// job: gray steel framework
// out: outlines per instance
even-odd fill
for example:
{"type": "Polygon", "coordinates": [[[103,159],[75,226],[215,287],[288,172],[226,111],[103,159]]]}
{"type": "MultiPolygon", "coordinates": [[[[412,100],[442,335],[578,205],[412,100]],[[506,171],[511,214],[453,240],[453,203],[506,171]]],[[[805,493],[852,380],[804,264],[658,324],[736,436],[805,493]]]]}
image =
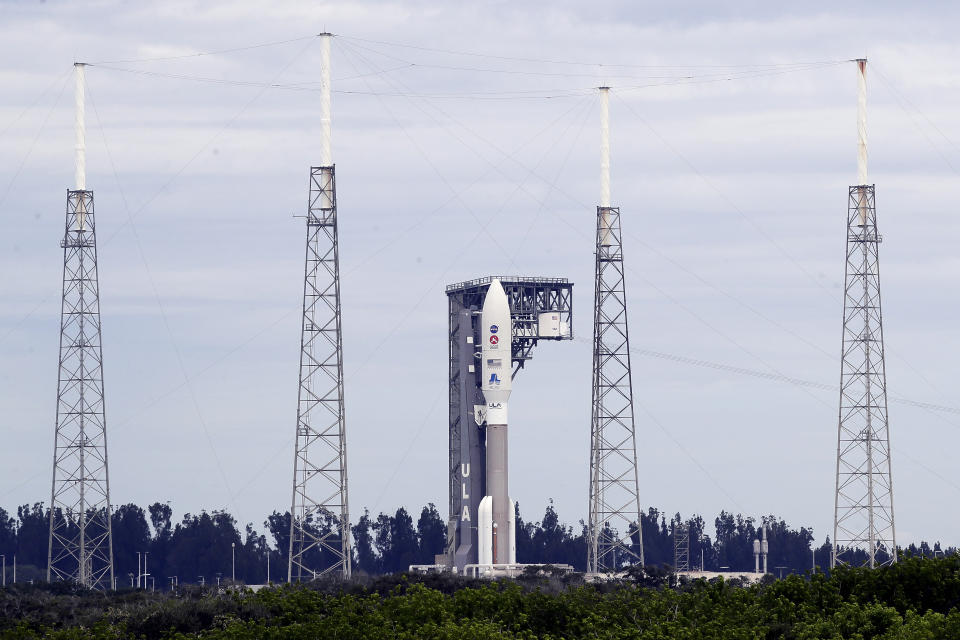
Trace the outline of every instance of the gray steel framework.
{"type": "Polygon", "coordinates": [[[347,480],[346,438],[344,415],[342,336],[335,181],[334,166],[311,167],[308,210],[299,384],[288,575],[288,581],[299,581],[333,573],[348,577],[351,571],[351,556],[347,480]]]}
{"type": "Polygon", "coordinates": [[[47,581],[73,581],[90,588],[109,589],[114,587],[113,559],[102,360],[102,344],[93,191],[68,189],[64,236],[61,242],[64,258],[55,441],[49,523],[47,581]]]}
{"type": "MultiPolygon", "coordinates": [[[[447,537],[446,562],[461,571],[465,565],[479,562],[476,543],[478,506],[485,493],[485,440],[483,431],[475,416],[475,406],[486,405],[481,391],[480,367],[476,365],[480,337],[479,312],[493,276],[447,285],[449,330],[449,514],[447,537]]],[[[562,322],[572,328],[572,283],[562,278],[543,278],[497,275],[508,297],[513,325],[512,354],[515,375],[532,357],[532,350],[541,339],[572,339],[572,333],[558,337],[546,338],[539,336],[538,317],[541,312],[558,311],[562,322]]]]}
{"type": "Polygon", "coordinates": [[[673,534],[674,540],[674,568],[675,572],[690,572],[690,551],[689,524],[682,522],[675,522],[673,534]]]}
{"type": "Polygon", "coordinates": [[[595,573],[616,570],[627,564],[644,564],[644,558],[639,499],[629,337],[619,207],[597,207],[597,218],[593,348],[593,371],[588,540],[588,572],[595,573]]]}
{"type": "Polygon", "coordinates": [[[841,378],[836,479],[834,532],[831,565],[848,564],[873,566],[897,562],[895,534],[889,436],[878,249],[882,238],[877,232],[874,185],[850,186],[848,208],[841,378]]]}

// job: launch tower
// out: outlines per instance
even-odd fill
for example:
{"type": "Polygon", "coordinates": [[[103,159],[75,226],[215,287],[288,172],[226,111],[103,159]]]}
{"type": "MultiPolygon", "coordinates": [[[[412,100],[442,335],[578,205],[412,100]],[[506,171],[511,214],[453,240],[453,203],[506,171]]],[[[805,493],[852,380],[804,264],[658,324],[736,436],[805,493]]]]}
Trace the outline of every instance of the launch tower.
{"type": "Polygon", "coordinates": [[[321,166],[310,168],[308,209],[306,220],[306,251],[301,333],[301,347],[288,572],[288,581],[308,580],[334,572],[348,578],[351,571],[351,556],[347,482],[346,438],[344,412],[342,334],[335,178],[331,150],[330,33],[319,34],[321,51],[321,166]]]}
{"type": "MultiPolygon", "coordinates": [[[[572,284],[565,279],[500,276],[482,278],[450,285],[446,288],[449,314],[449,517],[446,552],[443,564],[463,572],[465,565],[488,564],[492,559],[481,553],[479,542],[483,533],[479,527],[483,499],[491,493],[487,483],[487,438],[485,433],[487,402],[484,392],[482,374],[490,369],[481,357],[483,337],[490,338],[490,326],[482,326],[481,311],[493,282],[498,280],[508,301],[511,330],[508,359],[503,365],[512,379],[531,357],[533,349],[540,340],[572,340],[572,284]]],[[[505,564],[504,558],[496,558],[498,564],[505,564]]]]}
{"type": "Polygon", "coordinates": [[[600,87],[601,121],[601,199],[597,210],[593,347],[593,366],[588,545],[587,572],[598,573],[620,569],[624,565],[643,564],[644,560],[640,514],[629,336],[619,207],[610,206],[609,87],[600,87]]]}
{"type": "Polygon", "coordinates": [[[867,184],[866,90],[866,59],[857,61],[858,87],[858,185],[849,187],[840,397],[833,546],[831,567],[841,564],[873,566],[897,562],[894,519],[879,267],[879,245],[882,239],[878,232],[875,207],[875,185],[867,184]]]}
{"type": "Polygon", "coordinates": [[[85,65],[78,62],[75,66],[76,82],[76,144],[75,189],[67,191],[66,222],[61,246],[64,251],[61,321],[53,477],[50,506],[47,580],[75,582],[88,588],[109,589],[114,587],[113,560],[102,359],[102,341],[93,192],[86,189],[85,154],[85,65]]]}

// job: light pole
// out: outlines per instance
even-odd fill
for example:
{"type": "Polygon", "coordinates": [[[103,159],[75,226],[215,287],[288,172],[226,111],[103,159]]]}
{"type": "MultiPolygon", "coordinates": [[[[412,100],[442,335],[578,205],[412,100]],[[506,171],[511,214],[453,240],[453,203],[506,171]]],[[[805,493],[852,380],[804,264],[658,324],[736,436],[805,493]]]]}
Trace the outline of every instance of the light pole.
{"type": "Polygon", "coordinates": [[[136,580],[136,588],[140,588],[141,577],[142,573],[142,552],[137,552],[138,560],[138,564],[136,580]]]}
{"type": "Polygon", "coordinates": [[[198,576],[201,582],[201,587],[205,587],[205,576],[198,576]]]}
{"type": "Polygon", "coordinates": [[[143,572],[144,574],[143,587],[145,590],[147,586],[146,579],[150,574],[147,569],[147,563],[149,552],[143,552],[143,572]]]}
{"type": "Polygon", "coordinates": [[[232,581],[235,585],[236,580],[235,569],[235,542],[231,542],[232,556],[232,581]]]}
{"type": "Polygon", "coordinates": [[[0,553],[0,558],[2,558],[2,587],[6,587],[6,572],[5,555],[1,554],[0,553]]]}

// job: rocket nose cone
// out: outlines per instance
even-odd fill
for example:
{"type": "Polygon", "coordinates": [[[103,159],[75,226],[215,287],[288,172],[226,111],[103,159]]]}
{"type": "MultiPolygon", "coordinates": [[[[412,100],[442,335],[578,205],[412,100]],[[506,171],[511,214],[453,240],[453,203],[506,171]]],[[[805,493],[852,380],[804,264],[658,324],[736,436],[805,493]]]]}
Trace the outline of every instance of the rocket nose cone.
{"type": "Polygon", "coordinates": [[[501,282],[497,279],[493,279],[488,289],[484,299],[483,309],[490,310],[499,307],[509,307],[506,294],[501,282]]]}

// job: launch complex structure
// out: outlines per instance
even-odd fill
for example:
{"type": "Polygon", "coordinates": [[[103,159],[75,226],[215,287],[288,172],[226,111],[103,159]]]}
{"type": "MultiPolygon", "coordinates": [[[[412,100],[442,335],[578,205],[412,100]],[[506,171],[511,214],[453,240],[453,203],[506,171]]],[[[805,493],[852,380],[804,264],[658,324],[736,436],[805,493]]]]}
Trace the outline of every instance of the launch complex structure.
{"type": "Polygon", "coordinates": [[[833,543],[831,564],[854,564],[872,567],[897,561],[887,400],[886,376],[880,289],[879,246],[883,237],[878,233],[875,203],[875,185],[867,184],[866,58],[857,62],[858,96],[858,184],[849,188],[848,205],[841,372],[833,543]]]}
{"type": "Polygon", "coordinates": [[[502,276],[481,278],[448,286],[449,400],[449,515],[446,553],[437,564],[463,572],[478,565],[496,565],[505,570],[516,563],[515,552],[508,552],[507,558],[492,556],[492,533],[485,533],[480,520],[482,502],[489,494],[488,471],[491,462],[505,467],[507,462],[506,443],[497,442],[497,451],[488,451],[488,420],[490,409],[483,387],[491,374],[488,360],[499,358],[503,376],[514,377],[532,357],[534,348],[540,340],[572,340],[573,284],[562,278],[546,278],[502,276]],[[490,333],[490,323],[484,324],[483,310],[491,288],[506,301],[509,318],[502,330],[498,323],[496,332],[490,333]],[[494,346],[504,345],[499,356],[494,356],[489,348],[491,336],[497,337],[494,346]]]}
{"type": "Polygon", "coordinates": [[[321,54],[320,130],[321,140],[320,166],[310,168],[306,232],[306,248],[301,326],[301,347],[288,565],[288,581],[310,580],[328,574],[351,575],[351,552],[348,498],[342,328],[335,167],[332,159],[331,140],[330,33],[319,34],[321,54]]]}
{"type": "MultiPolygon", "coordinates": [[[[506,561],[486,552],[491,536],[485,532],[487,496],[491,496],[496,511],[498,482],[492,481],[491,470],[507,465],[506,437],[490,414],[499,411],[498,398],[491,398],[491,363],[509,355],[513,366],[506,367],[514,376],[528,362],[538,341],[572,339],[572,284],[563,279],[507,277],[492,277],[447,286],[449,330],[449,476],[450,516],[444,565],[462,571],[475,568],[480,573],[510,572],[517,566],[515,549],[508,553],[506,561]],[[498,325],[488,320],[489,295],[499,298],[505,290],[512,322],[512,344],[510,350],[495,354],[498,325]]],[[[616,571],[629,564],[643,564],[643,556],[626,293],[619,208],[611,206],[610,183],[609,87],[600,87],[601,124],[600,203],[596,211],[596,226],[591,439],[590,443],[588,572],[594,574],[616,571]]],[[[513,525],[508,525],[510,541],[514,542],[513,525]]],[[[503,526],[494,519],[494,531],[503,526]]]]}
{"type": "Polygon", "coordinates": [[[85,65],[77,62],[74,66],[76,83],[75,158],[75,188],[67,191],[66,219],[61,246],[63,250],[63,278],[55,435],[49,525],[47,581],[72,581],[88,588],[115,589],[111,523],[112,517],[109,486],[97,251],[93,191],[86,187],[85,65]]]}
{"type": "MultiPolygon", "coordinates": [[[[573,283],[561,277],[491,276],[448,285],[449,409],[449,514],[446,549],[431,567],[478,575],[502,575],[517,571],[515,505],[508,486],[508,405],[515,376],[527,366],[538,343],[573,339],[573,283]]],[[[330,35],[320,34],[320,164],[309,169],[301,335],[287,581],[311,580],[324,575],[351,576],[351,556],[344,399],[344,369],[335,169],[331,148],[330,35]]],[[[76,188],[68,190],[63,247],[63,279],[55,436],[49,524],[47,580],[71,581],[98,590],[115,588],[104,396],[102,341],[93,192],[86,186],[85,64],[76,63],[76,188]]],[[[858,60],[858,184],[849,188],[833,547],[831,564],[863,564],[871,567],[897,561],[880,288],[875,186],[867,183],[866,60],[858,60]]],[[[589,473],[588,574],[610,574],[644,562],[625,275],[620,209],[611,203],[609,87],[600,87],[600,203],[596,210],[589,473]]],[[[676,563],[689,569],[689,539],[677,538],[676,563]]],[[[766,565],[766,529],[755,553],[766,565]]]]}

